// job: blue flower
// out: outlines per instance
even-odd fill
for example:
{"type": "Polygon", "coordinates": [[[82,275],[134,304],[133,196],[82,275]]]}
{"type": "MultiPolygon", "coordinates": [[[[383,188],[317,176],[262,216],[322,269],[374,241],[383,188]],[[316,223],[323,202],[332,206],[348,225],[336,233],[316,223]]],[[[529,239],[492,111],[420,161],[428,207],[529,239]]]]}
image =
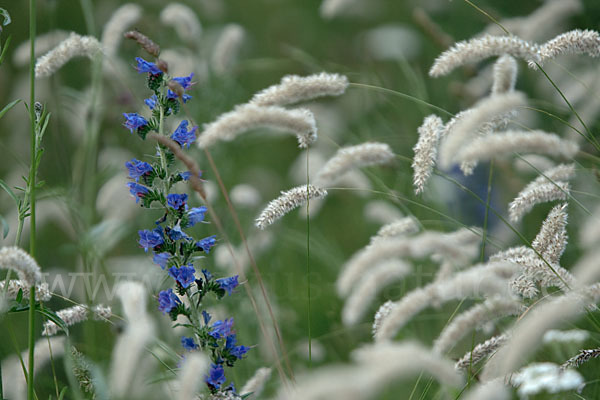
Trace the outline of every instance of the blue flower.
{"type": "Polygon", "coordinates": [[[239,359],[240,359],[247,353],[250,348],[246,346],[241,345],[237,346],[236,343],[236,335],[234,334],[229,336],[228,336],[226,340],[226,344],[225,348],[229,350],[229,353],[239,359]]]}
{"type": "Polygon", "coordinates": [[[196,243],[196,246],[208,254],[211,248],[215,245],[216,241],[215,239],[216,235],[212,235],[212,236],[202,239],[196,243]]]}
{"type": "Polygon", "coordinates": [[[167,228],[168,235],[171,239],[175,241],[178,240],[192,240],[192,238],[182,231],[179,221],[175,226],[171,228],[167,228]]]}
{"type": "Polygon", "coordinates": [[[150,248],[154,248],[164,243],[164,241],[161,228],[157,228],[152,231],[146,230],[142,230],[138,231],[139,236],[140,238],[138,242],[144,249],[146,253],[150,248]]]}
{"type": "Polygon", "coordinates": [[[191,73],[189,76],[185,77],[174,77],[172,80],[176,81],[178,83],[182,86],[184,90],[186,90],[190,88],[192,84],[191,81],[194,75],[194,73],[191,73]]]}
{"type": "MultiPolygon", "coordinates": [[[[191,172],[189,171],[185,171],[187,172],[182,172],[179,174],[184,181],[188,181],[191,176],[191,172]]],[[[200,171],[198,171],[198,178],[201,178],[202,174],[202,172],[200,171]]]]}
{"type": "Polygon", "coordinates": [[[207,325],[211,319],[212,318],[210,314],[204,310],[202,310],[202,314],[205,325],[207,325]]]}
{"type": "Polygon", "coordinates": [[[185,147],[189,148],[191,143],[193,143],[196,139],[195,133],[197,129],[197,126],[195,126],[189,131],[187,130],[188,122],[187,120],[183,120],[179,125],[171,136],[171,139],[179,143],[181,147],[185,147]]]}
{"type": "Polygon", "coordinates": [[[140,177],[149,174],[154,170],[151,165],[145,162],[138,160],[134,158],[130,161],[125,163],[125,165],[129,172],[129,177],[133,179],[138,182],[140,177]]]}
{"type": "Polygon", "coordinates": [[[216,339],[223,337],[227,337],[233,334],[232,327],[233,329],[234,319],[232,318],[228,319],[216,321],[211,327],[212,328],[209,335],[216,339]]]}
{"type": "Polygon", "coordinates": [[[140,198],[144,198],[149,192],[149,189],[144,186],[134,182],[128,182],[127,185],[129,188],[131,195],[136,198],[136,203],[138,202],[140,198]]]}
{"type": "Polygon", "coordinates": [[[144,103],[148,106],[150,110],[153,110],[156,106],[158,100],[156,95],[154,94],[149,98],[144,100],[144,103]]]}
{"type": "Polygon", "coordinates": [[[191,227],[195,225],[195,224],[203,221],[207,210],[207,208],[203,206],[200,207],[194,208],[192,208],[188,213],[188,226],[191,227]]]}
{"type": "Polygon", "coordinates": [[[168,194],[167,197],[167,205],[172,208],[176,210],[178,210],[182,207],[186,206],[186,204],[188,196],[187,194],[178,194],[172,193],[174,194],[168,194]]]}
{"type": "Polygon", "coordinates": [[[148,124],[148,121],[144,118],[136,113],[123,113],[123,115],[126,119],[125,123],[123,125],[132,133],[139,128],[148,124]]]}
{"type": "MultiPolygon", "coordinates": [[[[191,80],[194,74],[192,73],[187,77],[176,77],[171,80],[175,81],[181,85],[184,90],[189,89],[191,86],[191,80]]],[[[169,89],[167,92],[167,98],[170,99],[176,99],[179,97],[176,93],[169,89]]],[[[182,97],[184,103],[185,103],[190,99],[193,97],[184,93],[182,97]]]]}
{"type": "Polygon", "coordinates": [[[202,269],[202,272],[206,280],[209,281],[212,279],[212,274],[206,269],[202,269]]]}
{"type": "Polygon", "coordinates": [[[183,288],[188,288],[195,280],[194,272],[195,274],[195,269],[191,266],[172,267],[168,271],[169,275],[175,279],[183,288]]]}
{"type": "Polygon", "coordinates": [[[181,339],[181,343],[184,348],[189,351],[191,351],[199,348],[198,343],[197,345],[192,337],[187,337],[183,336],[181,339]]]}
{"type": "Polygon", "coordinates": [[[151,62],[149,62],[140,57],[136,57],[137,65],[136,70],[137,68],[138,73],[149,73],[153,75],[157,75],[162,74],[162,72],[158,67],[157,65],[151,62]]]}
{"type": "Polygon", "coordinates": [[[215,388],[215,389],[219,389],[226,379],[224,374],[224,370],[222,365],[217,364],[212,364],[208,375],[205,376],[206,380],[206,383],[215,388]]]}
{"type": "Polygon", "coordinates": [[[166,267],[167,263],[171,256],[170,254],[166,252],[161,252],[163,253],[158,253],[153,256],[153,262],[160,266],[163,270],[166,267]]]}
{"type": "Polygon", "coordinates": [[[163,312],[163,314],[171,312],[172,309],[177,307],[181,302],[177,296],[172,289],[170,289],[159,292],[158,298],[159,304],[159,311],[163,312]]]}
{"type": "Polygon", "coordinates": [[[218,279],[215,281],[220,285],[221,289],[225,289],[230,296],[232,292],[239,284],[238,281],[238,276],[236,275],[231,277],[218,279]]]}

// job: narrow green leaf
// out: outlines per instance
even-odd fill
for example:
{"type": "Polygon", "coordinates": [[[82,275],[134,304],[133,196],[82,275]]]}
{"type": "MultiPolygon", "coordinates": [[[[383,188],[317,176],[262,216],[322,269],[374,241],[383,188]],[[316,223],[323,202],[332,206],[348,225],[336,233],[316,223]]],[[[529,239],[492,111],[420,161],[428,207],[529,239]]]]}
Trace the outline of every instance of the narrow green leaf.
{"type": "Polygon", "coordinates": [[[59,395],[58,400],[62,400],[64,399],[66,394],[68,390],[68,388],[66,385],[61,391],[59,395]]]}
{"type": "Polygon", "coordinates": [[[61,330],[62,330],[67,334],[65,335],[69,335],[69,332],[68,327],[64,321],[53,311],[49,309],[45,308],[42,309],[39,305],[36,305],[36,311],[43,315],[50,320],[59,326],[61,330]]]}
{"type": "Polygon", "coordinates": [[[9,186],[1,179],[0,180],[0,187],[6,191],[9,195],[15,202],[16,206],[17,205],[19,204],[19,200],[18,198],[9,186]]]}
{"type": "Polygon", "coordinates": [[[1,65],[6,54],[8,48],[11,41],[11,36],[9,35],[6,40],[4,44],[1,48],[0,55],[0,63],[1,65]]]}
{"type": "Polygon", "coordinates": [[[0,216],[0,223],[2,224],[3,238],[5,240],[10,230],[10,227],[8,223],[5,218],[1,215],[0,216]]]}
{"type": "Polygon", "coordinates": [[[16,301],[17,303],[21,303],[23,298],[23,291],[21,287],[18,292],[16,297],[16,301]]]}
{"type": "MultiPolygon", "coordinates": [[[[21,99],[17,99],[6,105],[0,112],[0,118],[2,118],[2,116],[17,104],[21,101],[21,99]]],[[[0,61],[1,63],[1,58],[0,61]]]]}

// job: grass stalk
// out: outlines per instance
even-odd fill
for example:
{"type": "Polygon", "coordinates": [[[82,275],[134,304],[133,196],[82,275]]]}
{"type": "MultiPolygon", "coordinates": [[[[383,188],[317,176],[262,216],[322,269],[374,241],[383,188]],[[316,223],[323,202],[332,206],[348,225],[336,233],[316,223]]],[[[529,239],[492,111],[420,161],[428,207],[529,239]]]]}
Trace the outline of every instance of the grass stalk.
{"type": "Polygon", "coordinates": [[[308,333],[308,349],[309,369],[312,365],[312,346],[311,323],[311,299],[310,276],[310,211],[309,207],[310,203],[309,190],[309,149],[307,149],[306,154],[306,174],[307,192],[306,215],[307,231],[306,235],[307,237],[306,241],[307,253],[307,272],[306,270],[307,278],[307,287],[308,309],[307,313],[308,333]]]}
{"type": "MultiPolygon", "coordinates": [[[[30,49],[30,100],[29,109],[31,128],[31,155],[29,177],[27,184],[30,195],[30,235],[29,252],[31,256],[35,258],[36,234],[35,194],[36,184],[37,154],[36,116],[35,113],[35,56],[36,18],[36,0],[29,0],[29,7],[30,49]]],[[[27,383],[28,389],[28,400],[34,400],[34,362],[35,340],[35,285],[30,288],[28,319],[28,334],[29,352],[28,375],[27,383]]]]}

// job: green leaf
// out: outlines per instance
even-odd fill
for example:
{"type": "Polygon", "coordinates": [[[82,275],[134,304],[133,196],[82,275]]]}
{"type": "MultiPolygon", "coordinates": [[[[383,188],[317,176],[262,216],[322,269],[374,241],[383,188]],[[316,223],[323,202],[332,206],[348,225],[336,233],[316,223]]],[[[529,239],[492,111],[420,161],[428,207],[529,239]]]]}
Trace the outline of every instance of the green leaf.
{"type": "Polygon", "coordinates": [[[59,326],[61,330],[63,330],[66,334],[68,337],[69,333],[68,327],[66,324],[55,312],[49,309],[45,308],[42,309],[38,303],[36,306],[36,311],[38,312],[59,326]]]}
{"type": "MultiPolygon", "coordinates": [[[[21,99],[17,99],[6,105],[0,112],[0,118],[2,118],[2,116],[17,104],[21,101],[21,99]]],[[[1,63],[1,58],[0,61],[1,63]]]]}
{"type": "Polygon", "coordinates": [[[59,395],[58,400],[62,400],[64,399],[66,394],[68,390],[68,387],[65,386],[61,391],[59,395]]]}
{"type": "Polygon", "coordinates": [[[23,291],[21,287],[18,292],[16,297],[16,301],[17,303],[21,303],[23,298],[23,291]]]}
{"type": "Polygon", "coordinates": [[[0,216],[0,222],[2,225],[3,235],[3,239],[6,239],[10,229],[10,227],[8,223],[5,218],[1,215],[0,216]]]}
{"type": "Polygon", "coordinates": [[[11,41],[11,36],[8,36],[4,44],[0,49],[0,64],[2,64],[2,62],[6,54],[6,52],[9,47],[9,45],[11,41]]]}
{"type": "Polygon", "coordinates": [[[0,187],[6,191],[9,195],[15,202],[16,206],[17,205],[19,204],[19,200],[15,194],[9,186],[1,179],[0,180],[0,187]]]}

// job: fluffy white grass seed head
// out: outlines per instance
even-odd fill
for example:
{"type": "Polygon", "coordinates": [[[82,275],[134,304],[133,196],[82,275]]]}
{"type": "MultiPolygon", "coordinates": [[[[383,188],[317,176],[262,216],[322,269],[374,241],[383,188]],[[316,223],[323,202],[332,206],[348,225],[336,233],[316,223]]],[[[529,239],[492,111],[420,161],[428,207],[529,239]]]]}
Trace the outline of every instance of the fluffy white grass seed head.
{"type": "Polygon", "coordinates": [[[458,370],[467,370],[471,366],[475,365],[488,356],[492,354],[510,338],[510,334],[506,333],[502,334],[491,338],[482,343],[477,344],[472,351],[467,352],[465,355],[456,362],[455,367],[458,370]]]}
{"type": "Polygon", "coordinates": [[[522,173],[529,173],[536,172],[536,170],[543,171],[553,168],[556,164],[546,156],[534,154],[527,154],[515,159],[514,164],[516,170],[522,173]]]}
{"type": "Polygon", "coordinates": [[[543,392],[556,393],[572,390],[581,390],[585,385],[583,377],[576,371],[572,369],[562,370],[559,365],[553,363],[546,362],[542,363],[533,363],[526,366],[512,376],[510,380],[512,385],[518,387],[517,392],[521,399],[526,399],[532,396],[543,392]]]}
{"type": "Polygon", "coordinates": [[[471,390],[466,393],[464,400],[508,400],[512,398],[510,390],[503,384],[501,380],[494,380],[492,381],[478,384],[471,390]]]}
{"type": "MultiPolygon", "coordinates": [[[[2,371],[3,395],[8,399],[23,400],[27,399],[27,384],[23,368],[27,370],[29,363],[28,350],[21,353],[20,358],[16,355],[7,358],[2,361],[2,371]]],[[[35,342],[34,359],[34,375],[38,373],[45,367],[48,362],[62,356],[65,348],[65,337],[54,337],[52,338],[42,338],[35,342]]]]}
{"type": "MultiPolygon", "coordinates": [[[[77,305],[75,306],[57,311],[56,313],[64,322],[68,327],[87,320],[90,310],[86,305],[77,305]]],[[[108,320],[112,314],[111,308],[100,304],[101,305],[94,306],[91,310],[95,319],[102,320],[108,320]]],[[[52,321],[45,321],[42,336],[51,336],[55,335],[59,332],[60,327],[52,321]]]]}
{"type": "Polygon", "coordinates": [[[381,227],[376,234],[376,235],[371,238],[371,243],[372,243],[383,238],[388,238],[402,236],[407,236],[418,232],[419,228],[418,223],[414,217],[410,216],[411,217],[404,217],[389,223],[381,227]]]}
{"type": "Polygon", "coordinates": [[[475,328],[479,327],[495,319],[511,315],[518,315],[522,310],[523,306],[516,298],[506,297],[493,297],[486,300],[482,303],[476,305],[458,315],[446,326],[435,340],[433,346],[433,351],[443,355],[455,345],[468,333],[475,328]]]}
{"type": "Polygon", "coordinates": [[[532,248],[538,252],[544,259],[550,263],[554,263],[558,264],[561,257],[567,245],[568,238],[566,229],[568,216],[566,210],[568,205],[564,203],[554,207],[545,219],[539,232],[532,243],[532,248]]]}
{"type": "Polygon", "coordinates": [[[295,75],[290,75],[283,77],[280,83],[269,87],[254,95],[249,103],[261,106],[283,106],[326,96],[338,96],[344,93],[348,85],[348,79],[344,75],[321,72],[321,73],[303,77],[295,75]]]}
{"type": "Polygon", "coordinates": [[[351,168],[386,164],[391,162],[396,157],[389,145],[384,143],[372,142],[368,142],[357,145],[339,149],[333,157],[328,160],[325,164],[318,172],[314,182],[315,186],[326,187],[336,183],[340,177],[351,168]]]}
{"type": "Polygon", "coordinates": [[[369,270],[352,291],[346,301],[342,311],[342,321],[347,327],[356,324],[365,313],[379,291],[384,287],[408,275],[412,270],[410,265],[400,260],[389,260],[383,262],[369,270]]]}
{"type": "Polygon", "coordinates": [[[483,381],[507,375],[519,368],[542,343],[542,339],[545,332],[551,329],[555,329],[575,319],[587,310],[589,306],[596,303],[600,298],[600,284],[596,284],[572,291],[560,296],[551,297],[541,301],[515,324],[512,337],[498,350],[496,354],[485,366],[482,375],[483,381]]]}
{"type": "Polygon", "coordinates": [[[11,269],[17,272],[19,279],[29,287],[33,286],[40,283],[42,277],[40,268],[36,261],[27,253],[23,250],[17,247],[4,247],[0,249],[0,269],[11,269]]]}
{"type": "Polygon", "coordinates": [[[432,114],[424,119],[423,124],[418,128],[419,138],[413,149],[414,155],[412,164],[413,172],[413,184],[415,188],[415,193],[419,194],[423,192],[426,183],[430,177],[436,162],[438,147],[438,142],[442,133],[444,125],[441,119],[437,116],[432,114]]]}
{"type": "Polygon", "coordinates": [[[192,42],[199,40],[202,30],[201,24],[197,17],[196,13],[191,8],[184,4],[180,3],[170,3],[160,12],[160,19],[163,24],[173,27],[177,33],[178,36],[185,41],[192,42]]]}
{"type": "Polygon", "coordinates": [[[580,343],[586,341],[589,337],[589,332],[585,330],[576,329],[570,330],[556,330],[552,329],[545,332],[542,339],[543,343],[546,344],[555,342],[560,343],[580,343]]]}
{"type": "Polygon", "coordinates": [[[479,236],[466,229],[462,229],[455,232],[448,233],[428,231],[409,238],[401,237],[395,237],[381,238],[353,255],[349,261],[345,264],[336,281],[336,287],[339,295],[345,297],[353,286],[370,267],[388,259],[403,257],[422,258],[428,255],[437,254],[444,258],[450,259],[456,262],[466,262],[476,255],[479,244],[475,240],[479,236]]]}
{"type": "Polygon", "coordinates": [[[436,355],[421,345],[413,342],[405,342],[366,346],[352,353],[355,363],[351,365],[338,365],[321,368],[297,377],[297,385],[291,390],[281,389],[275,398],[282,400],[307,400],[340,399],[364,400],[373,398],[380,390],[392,382],[396,382],[400,379],[416,375],[422,372],[433,377],[444,384],[457,387],[463,383],[463,376],[453,369],[451,362],[436,355]]]}
{"type": "MultiPolygon", "coordinates": [[[[585,54],[592,57],[596,57],[600,56],[600,35],[597,31],[589,30],[581,30],[577,29],[559,35],[543,44],[540,49],[540,65],[548,60],[553,59],[559,55],[564,54],[585,54]]],[[[530,63],[530,66],[535,67],[535,64],[530,63]]]]}
{"type": "Polygon", "coordinates": [[[317,129],[314,115],[308,109],[298,109],[288,110],[284,108],[272,106],[268,107],[262,107],[251,104],[238,105],[233,111],[221,115],[212,123],[204,125],[204,129],[197,139],[197,143],[200,148],[207,148],[219,141],[231,141],[241,134],[248,131],[261,128],[267,128],[289,132],[296,135],[301,148],[305,148],[317,140],[317,129]]]}
{"type": "Polygon", "coordinates": [[[376,342],[390,341],[408,321],[415,315],[426,308],[434,304],[439,304],[457,298],[467,298],[484,295],[489,296],[494,295],[509,296],[508,279],[518,271],[518,265],[507,262],[497,262],[475,266],[459,273],[444,281],[431,283],[424,287],[416,289],[406,295],[392,305],[391,310],[385,318],[381,319],[375,338],[376,342]]]}
{"type": "Polygon", "coordinates": [[[91,36],[82,36],[72,32],[67,39],[62,42],[56,47],[37,60],[35,68],[35,76],[38,78],[51,76],[53,74],[71,59],[75,57],[87,57],[91,59],[97,54],[102,52],[102,47],[100,43],[97,39],[91,36]]]}
{"type": "Polygon", "coordinates": [[[529,187],[519,193],[518,197],[513,200],[509,205],[509,217],[512,222],[518,222],[537,204],[559,200],[567,200],[570,192],[570,186],[569,182],[559,181],[543,183],[529,187]]]}
{"type": "Polygon", "coordinates": [[[481,37],[459,42],[436,58],[429,72],[429,76],[436,77],[447,75],[456,68],[463,65],[480,61],[493,56],[498,56],[506,54],[529,61],[540,62],[539,46],[514,36],[496,36],[486,35],[481,37]]]}
{"type": "Polygon", "coordinates": [[[127,325],[124,332],[118,338],[113,348],[110,372],[110,390],[113,397],[120,398],[126,398],[128,393],[135,388],[136,374],[146,345],[154,336],[154,326],[146,312],[146,291],[142,283],[131,281],[118,283],[116,291],[121,302],[127,325]]]}
{"type": "Polygon", "coordinates": [[[200,386],[203,382],[199,377],[203,376],[208,369],[209,363],[206,356],[199,352],[193,352],[187,355],[186,355],[178,375],[179,390],[178,390],[176,399],[181,400],[186,400],[193,399],[200,386]]]}
{"type": "Polygon", "coordinates": [[[236,61],[246,35],[245,30],[240,25],[234,24],[228,24],[223,30],[214,47],[211,59],[211,65],[214,71],[219,74],[223,74],[230,70],[236,61]]]}
{"type": "Polygon", "coordinates": [[[493,78],[492,93],[494,94],[505,93],[514,90],[516,84],[518,69],[517,63],[515,58],[505,54],[498,58],[493,67],[493,78]]]}
{"type": "Polygon", "coordinates": [[[548,155],[559,157],[570,158],[574,157],[579,150],[579,146],[575,142],[561,138],[554,134],[538,130],[526,131],[509,130],[491,135],[476,138],[463,146],[455,157],[456,161],[465,162],[481,161],[514,154],[515,152],[524,153],[532,153],[548,155]]]}
{"type": "Polygon", "coordinates": [[[294,209],[303,205],[310,199],[322,198],[327,195],[327,190],[311,185],[302,185],[281,193],[281,196],[271,201],[255,221],[256,226],[260,229],[264,229],[294,209]]]}
{"type": "MultiPolygon", "coordinates": [[[[458,159],[457,154],[463,152],[465,148],[475,141],[487,138],[487,136],[476,138],[479,131],[484,124],[489,122],[499,115],[505,114],[517,108],[526,104],[525,96],[521,93],[515,91],[490,96],[480,101],[468,112],[461,113],[461,118],[457,118],[454,124],[448,124],[448,129],[440,145],[439,164],[442,169],[449,169],[454,162],[466,161],[467,162],[475,162],[479,160],[475,159],[458,159]]],[[[496,135],[492,135],[488,137],[496,137],[496,135]]]]}
{"type": "MultiPolygon", "coordinates": [[[[23,294],[23,298],[28,298],[30,286],[24,281],[20,280],[10,280],[8,284],[8,288],[6,290],[6,294],[8,299],[16,299],[18,292],[22,290],[23,294]]],[[[44,283],[36,284],[35,293],[35,297],[37,301],[41,301],[45,302],[49,301],[52,297],[47,282],[42,282],[44,283]]],[[[5,280],[0,281],[0,295],[4,293],[5,280]]]]}
{"type": "Polygon", "coordinates": [[[118,8],[112,15],[104,26],[101,40],[102,46],[106,56],[112,58],[116,56],[118,48],[123,39],[123,35],[129,28],[131,26],[139,20],[142,14],[142,9],[139,5],[132,3],[127,3],[118,8]]]}
{"type": "Polygon", "coordinates": [[[239,392],[242,395],[251,394],[248,398],[254,399],[258,399],[261,395],[263,390],[266,383],[270,377],[272,372],[271,368],[263,368],[258,369],[252,377],[247,381],[239,392]]]}
{"type": "MultiPolygon", "coordinates": [[[[34,56],[37,58],[51,50],[69,36],[68,32],[60,30],[54,30],[49,32],[37,35],[35,42],[35,49],[34,56]]],[[[28,64],[30,59],[30,41],[28,40],[19,45],[14,51],[12,58],[13,62],[16,66],[23,66],[28,64]]]]}

